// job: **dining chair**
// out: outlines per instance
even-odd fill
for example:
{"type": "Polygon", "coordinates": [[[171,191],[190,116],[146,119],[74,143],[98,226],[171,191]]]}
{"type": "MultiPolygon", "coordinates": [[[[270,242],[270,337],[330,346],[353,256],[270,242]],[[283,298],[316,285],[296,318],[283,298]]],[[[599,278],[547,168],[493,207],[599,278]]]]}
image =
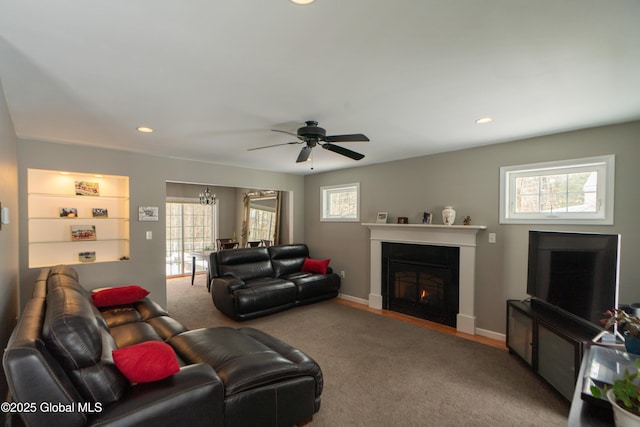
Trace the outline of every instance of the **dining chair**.
{"type": "Polygon", "coordinates": [[[222,244],[227,243],[233,242],[233,239],[231,238],[222,238],[220,239],[216,239],[216,246],[217,250],[221,250],[222,248],[222,244]]]}

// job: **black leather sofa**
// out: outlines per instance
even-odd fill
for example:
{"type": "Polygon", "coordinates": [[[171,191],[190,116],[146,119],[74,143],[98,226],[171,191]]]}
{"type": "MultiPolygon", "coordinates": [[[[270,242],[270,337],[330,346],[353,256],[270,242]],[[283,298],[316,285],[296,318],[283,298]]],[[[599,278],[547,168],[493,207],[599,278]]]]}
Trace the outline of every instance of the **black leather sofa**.
{"type": "Polygon", "coordinates": [[[3,364],[15,412],[19,412],[27,426],[190,426],[291,426],[308,421],[319,410],[323,379],[320,367],[307,355],[274,337],[253,328],[208,328],[189,331],[152,300],[145,298],[130,304],[97,309],[89,293],[79,284],[77,272],[69,267],[60,266],[42,270],[35,284],[33,298],[28,300],[3,356],[3,364]],[[111,350],[150,340],[164,341],[174,349],[180,367],[178,372],[165,379],[149,383],[131,384],[114,365],[111,350]]]}
{"type": "Polygon", "coordinates": [[[325,274],[302,271],[303,264],[309,256],[308,247],[304,244],[290,244],[265,247],[235,249],[213,252],[210,256],[211,292],[214,305],[219,310],[231,318],[240,321],[270,314],[301,305],[336,297],[339,293],[340,285],[340,278],[329,266],[325,274]]]}

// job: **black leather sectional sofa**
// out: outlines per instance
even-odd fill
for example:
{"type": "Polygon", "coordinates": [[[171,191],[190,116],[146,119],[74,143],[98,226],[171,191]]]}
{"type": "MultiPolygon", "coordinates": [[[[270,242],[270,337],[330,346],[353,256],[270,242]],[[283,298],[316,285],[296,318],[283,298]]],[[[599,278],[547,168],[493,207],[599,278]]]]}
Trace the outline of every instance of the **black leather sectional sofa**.
{"type": "Polygon", "coordinates": [[[212,297],[215,307],[230,318],[240,321],[270,314],[301,305],[336,297],[339,293],[340,285],[340,277],[328,266],[325,273],[302,271],[305,259],[309,258],[309,250],[305,244],[290,244],[265,247],[235,249],[213,252],[210,256],[210,266],[212,297]]]}
{"type": "Polygon", "coordinates": [[[77,272],[70,267],[59,266],[42,270],[35,285],[33,297],[26,305],[4,353],[3,364],[15,410],[28,426],[215,426],[291,426],[306,422],[319,410],[323,381],[321,369],[316,362],[302,352],[275,338],[256,329],[223,327],[188,330],[153,301],[146,297],[130,304],[98,308],[93,303],[90,293],[79,284],[77,272]],[[159,381],[131,384],[114,363],[111,351],[155,340],[169,344],[170,359],[175,351],[177,373],[159,381]]]}

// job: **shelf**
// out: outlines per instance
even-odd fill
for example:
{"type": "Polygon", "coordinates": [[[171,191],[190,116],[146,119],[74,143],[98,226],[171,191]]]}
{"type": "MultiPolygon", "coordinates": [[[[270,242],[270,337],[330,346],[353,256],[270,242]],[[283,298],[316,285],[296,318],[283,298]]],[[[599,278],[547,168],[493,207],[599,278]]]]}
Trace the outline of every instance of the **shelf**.
{"type": "Polygon", "coordinates": [[[121,239],[101,239],[97,240],[75,241],[71,240],[65,241],[60,241],[56,240],[48,241],[31,241],[28,243],[29,245],[42,244],[62,244],[71,243],[98,242],[102,242],[125,241],[129,242],[129,239],[119,238],[121,239]]]}
{"type": "Polygon", "coordinates": [[[28,193],[29,198],[30,197],[55,198],[60,199],[60,198],[79,199],[102,199],[129,200],[129,197],[115,196],[88,196],[72,194],[64,193],[28,193]]]}
{"type": "Polygon", "coordinates": [[[129,231],[130,225],[129,178],[124,176],[98,175],[83,173],[28,169],[28,216],[29,268],[36,268],[60,264],[73,265],[78,264],[119,261],[123,256],[129,258],[129,231]],[[94,227],[96,240],[71,240],[72,229],[76,226],[94,227]],[[85,195],[75,194],[78,191],[95,192],[95,194],[85,195]],[[107,216],[93,216],[99,211],[107,216]],[[92,260],[83,262],[80,258],[92,260]],[[74,217],[64,216],[71,213],[74,217]]]}

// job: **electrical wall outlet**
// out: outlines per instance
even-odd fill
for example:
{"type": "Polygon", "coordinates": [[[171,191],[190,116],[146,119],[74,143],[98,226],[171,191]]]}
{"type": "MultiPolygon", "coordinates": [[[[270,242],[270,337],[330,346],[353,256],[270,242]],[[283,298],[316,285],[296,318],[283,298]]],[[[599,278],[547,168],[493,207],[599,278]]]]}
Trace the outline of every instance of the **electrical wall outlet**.
{"type": "Polygon", "coordinates": [[[340,271],[340,276],[343,280],[346,276],[345,271],[340,271]]]}
{"type": "Polygon", "coordinates": [[[496,243],[496,233],[488,233],[488,243],[492,243],[492,244],[496,243]]]}

